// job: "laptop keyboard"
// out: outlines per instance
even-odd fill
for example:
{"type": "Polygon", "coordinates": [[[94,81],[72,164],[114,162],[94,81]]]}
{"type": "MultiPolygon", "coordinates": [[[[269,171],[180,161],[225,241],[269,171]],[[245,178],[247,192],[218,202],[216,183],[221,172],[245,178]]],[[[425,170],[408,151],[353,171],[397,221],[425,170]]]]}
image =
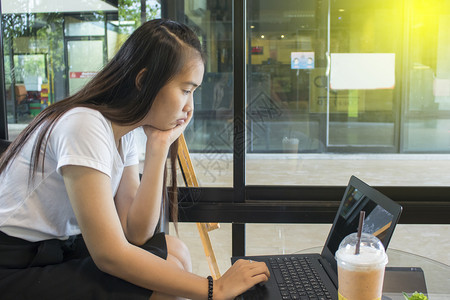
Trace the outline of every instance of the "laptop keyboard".
{"type": "Polygon", "coordinates": [[[283,300],[328,300],[332,298],[322,281],[318,273],[312,266],[311,260],[307,257],[285,256],[287,257],[270,258],[269,262],[281,293],[283,300]]]}

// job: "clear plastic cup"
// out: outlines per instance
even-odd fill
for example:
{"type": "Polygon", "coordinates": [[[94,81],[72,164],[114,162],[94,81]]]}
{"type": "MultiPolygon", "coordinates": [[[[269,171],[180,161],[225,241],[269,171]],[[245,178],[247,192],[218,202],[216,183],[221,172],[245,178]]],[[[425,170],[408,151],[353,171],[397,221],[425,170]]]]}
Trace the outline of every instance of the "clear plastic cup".
{"type": "Polygon", "coordinates": [[[339,296],[339,300],[376,300],[381,299],[385,268],[388,260],[384,247],[380,240],[376,237],[370,234],[362,233],[360,245],[360,254],[355,254],[356,245],[358,241],[357,233],[352,233],[343,239],[335,255],[338,266],[338,281],[339,285],[338,290],[339,296]]]}

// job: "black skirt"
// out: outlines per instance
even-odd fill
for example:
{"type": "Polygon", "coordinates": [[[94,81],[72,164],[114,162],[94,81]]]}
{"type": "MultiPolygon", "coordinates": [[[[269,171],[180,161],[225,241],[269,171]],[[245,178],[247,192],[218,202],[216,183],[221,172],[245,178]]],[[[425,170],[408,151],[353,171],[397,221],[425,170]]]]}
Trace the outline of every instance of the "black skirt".
{"type": "MultiPolygon", "coordinates": [[[[35,243],[9,236],[0,231],[0,300],[23,300],[27,299],[34,300],[38,299],[49,300],[57,299],[64,300],[75,300],[138,299],[147,300],[151,297],[152,291],[139,287],[123,280],[105,273],[98,269],[89,254],[81,235],[71,237],[65,241],[53,239],[35,243]]],[[[162,258],[167,260],[167,247],[164,233],[158,233],[140,247],[162,258]]]]}

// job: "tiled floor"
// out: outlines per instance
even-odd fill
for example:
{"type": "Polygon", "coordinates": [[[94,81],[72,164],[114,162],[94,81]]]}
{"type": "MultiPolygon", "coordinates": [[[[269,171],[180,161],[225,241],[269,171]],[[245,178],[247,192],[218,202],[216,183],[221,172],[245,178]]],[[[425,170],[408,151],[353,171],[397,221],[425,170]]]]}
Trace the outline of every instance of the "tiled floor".
{"type": "MultiPolygon", "coordinates": [[[[277,154],[254,154],[246,155],[246,184],[251,185],[321,185],[346,186],[351,175],[356,176],[372,186],[450,186],[450,154],[329,154],[325,153],[317,154],[287,154],[279,153],[277,154]]],[[[202,187],[231,187],[233,183],[233,159],[231,154],[217,153],[210,154],[194,153],[191,157],[198,181],[202,187]]]]}
{"type": "MultiPolygon", "coordinates": [[[[246,254],[251,255],[292,253],[300,250],[323,245],[330,229],[331,224],[247,224],[246,229],[246,254]]],[[[448,265],[450,264],[450,225],[409,225],[400,224],[396,228],[389,247],[395,249],[399,249],[442,262],[448,265]]],[[[196,224],[190,223],[179,223],[179,237],[186,243],[190,250],[193,263],[193,272],[202,276],[206,276],[210,273],[197,230],[196,224]]],[[[210,236],[221,273],[223,274],[230,266],[231,248],[231,224],[220,224],[221,228],[210,232],[210,236]]],[[[170,233],[175,235],[175,230],[171,226],[170,233]]]]}

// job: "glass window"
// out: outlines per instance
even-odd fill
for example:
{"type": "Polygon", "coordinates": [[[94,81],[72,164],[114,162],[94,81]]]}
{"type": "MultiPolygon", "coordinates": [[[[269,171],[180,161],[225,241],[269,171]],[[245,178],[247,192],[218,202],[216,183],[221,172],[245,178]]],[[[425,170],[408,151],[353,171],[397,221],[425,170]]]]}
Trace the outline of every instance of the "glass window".
{"type": "MultiPolygon", "coordinates": [[[[33,6],[30,1],[21,0],[19,5],[14,5],[12,0],[2,0],[4,37],[4,59],[6,80],[8,92],[7,103],[9,138],[14,139],[27,124],[46,106],[61,100],[77,91],[97,73],[107,61],[111,59],[126,39],[143,21],[161,17],[161,5],[165,5],[168,12],[176,11],[170,18],[186,23],[195,30],[203,44],[208,56],[203,85],[194,94],[195,110],[195,117],[185,133],[200,186],[232,186],[233,78],[233,36],[232,1],[162,1],[146,1],[145,10],[141,8],[142,0],[120,1],[117,8],[102,1],[93,0],[79,4],[60,2],[52,9],[45,0],[33,6]]],[[[145,139],[143,132],[138,131],[138,144],[143,158],[145,139]]]]}
{"type": "Polygon", "coordinates": [[[192,161],[200,186],[229,187],[233,186],[233,160],[232,156],[233,146],[233,24],[232,1],[197,1],[192,0],[184,2],[184,12],[187,23],[196,31],[204,46],[207,56],[204,78],[201,86],[194,95],[195,112],[193,120],[185,132],[186,141],[191,154],[192,161]]]}
{"type": "Polygon", "coordinates": [[[246,0],[246,66],[233,66],[234,44],[234,21],[232,0],[220,1],[146,1],[146,8],[141,10],[141,0],[120,1],[116,8],[104,1],[93,0],[75,4],[62,1],[50,8],[43,0],[31,8],[30,1],[2,0],[3,19],[5,80],[9,136],[12,140],[41,109],[66,97],[78,89],[114,55],[127,36],[145,20],[166,16],[187,24],[196,31],[208,55],[203,84],[194,94],[195,116],[185,134],[200,187],[233,187],[234,71],[243,67],[246,71],[246,178],[247,185],[345,185],[351,175],[356,175],[372,185],[396,185],[400,186],[449,185],[450,149],[449,123],[450,99],[450,38],[448,32],[450,5],[446,0],[435,0],[431,6],[422,0],[407,1],[291,0],[286,1],[246,0]],[[79,57],[89,57],[89,62],[81,61],[79,57]]]}
{"type": "Polygon", "coordinates": [[[40,1],[39,3],[23,0],[18,1],[4,0],[2,4],[2,20],[4,51],[5,78],[7,94],[6,98],[9,138],[14,139],[27,124],[45,107],[63,99],[76,91],[90,79],[116,52],[126,38],[141,22],[141,18],[148,19],[160,16],[160,4],[155,1],[147,1],[146,14],[141,13],[140,1],[127,1],[127,5],[121,4],[117,8],[104,1],[95,0],[79,2],[50,1],[40,1]]]}
{"type": "Polygon", "coordinates": [[[450,111],[450,34],[448,29],[450,25],[450,3],[446,1],[435,1],[430,5],[423,1],[414,0],[410,4],[409,50],[410,54],[406,63],[406,96],[403,101],[404,108],[403,113],[402,148],[403,152],[423,152],[448,153],[450,148],[450,140],[449,133],[450,123],[449,119],[450,111]]]}
{"type": "MultiPolygon", "coordinates": [[[[11,13],[2,15],[5,73],[7,114],[10,139],[14,139],[26,125],[42,108],[65,96],[63,75],[65,71],[63,37],[63,16],[58,13],[49,14],[43,13],[24,14],[20,13],[11,13]]],[[[8,1],[2,1],[2,9],[8,6],[8,1]]]]}
{"type": "Polygon", "coordinates": [[[345,185],[351,175],[356,175],[373,185],[397,186],[449,185],[450,174],[446,171],[450,164],[450,135],[448,130],[449,88],[450,77],[448,19],[450,6],[448,1],[438,1],[432,7],[423,1],[356,1],[338,0],[329,2],[317,0],[307,1],[294,0],[279,2],[264,0],[249,0],[247,6],[247,112],[247,135],[246,184],[254,185],[345,185]],[[443,175],[437,176],[429,172],[430,168],[443,175]]]}

